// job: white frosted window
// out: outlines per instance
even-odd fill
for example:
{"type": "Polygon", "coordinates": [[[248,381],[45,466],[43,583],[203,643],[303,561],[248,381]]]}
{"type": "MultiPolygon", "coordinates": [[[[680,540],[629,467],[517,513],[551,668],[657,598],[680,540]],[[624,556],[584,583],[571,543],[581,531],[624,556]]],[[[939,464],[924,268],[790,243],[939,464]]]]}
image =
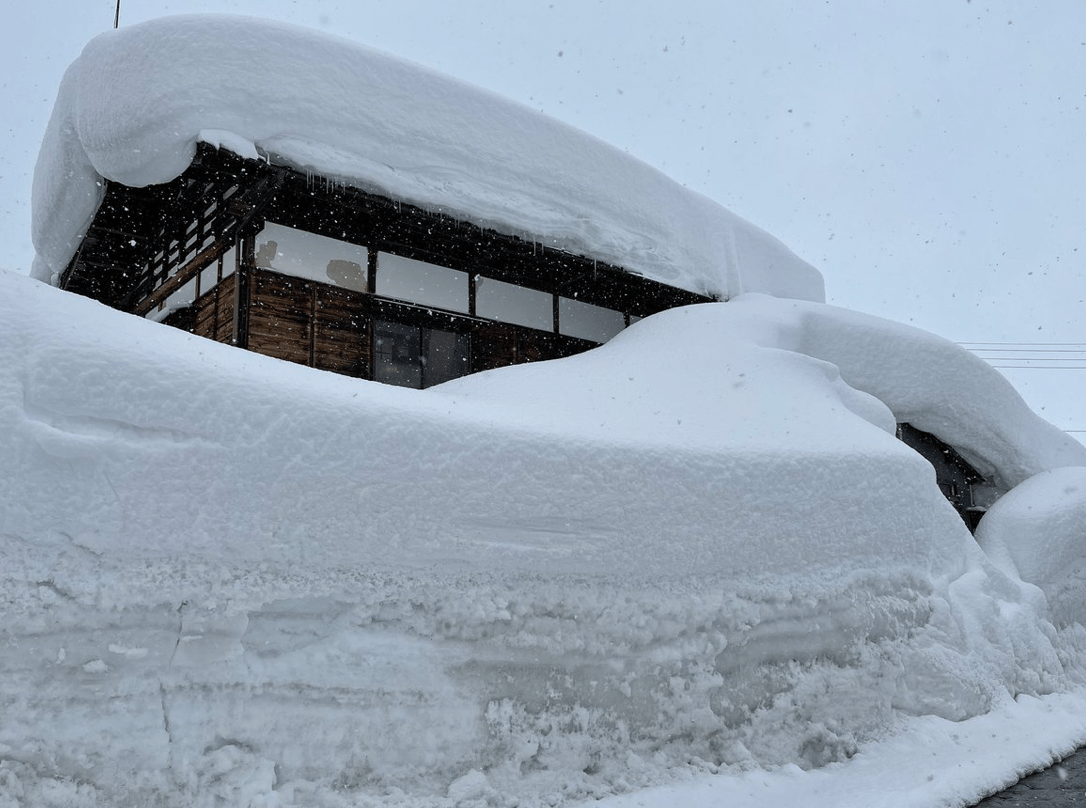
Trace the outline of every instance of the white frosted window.
{"type": "Polygon", "coordinates": [[[219,261],[217,258],[201,271],[200,276],[200,295],[206,294],[217,285],[218,279],[219,261]]]}
{"type": "Polygon", "coordinates": [[[274,223],[268,222],[255,240],[256,265],[261,268],[271,269],[289,275],[358,291],[367,291],[368,250],[364,247],[274,223]]]}
{"type": "Polygon", "coordinates": [[[224,279],[235,272],[236,266],[236,247],[232,246],[223,256],[223,271],[222,276],[224,279]]]}
{"type": "Polygon", "coordinates": [[[480,317],[548,331],[553,331],[553,298],[551,294],[480,276],[476,277],[476,314],[480,317]]]}
{"type": "Polygon", "coordinates": [[[235,271],[236,257],[236,247],[231,247],[219,258],[213,261],[200,272],[200,282],[199,293],[201,297],[216,287],[219,280],[220,262],[222,267],[221,275],[223,280],[235,271]]]}
{"type": "Polygon", "coordinates": [[[196,278],[194,277],[166,298],[165,305],[165,309],[169,311],[189,305],[195,300],[196,278]]]}
{"type": "Polygon", "coordinates": [[[625,328],[625,317],[621,312],[563,297],[559,300],[559,331],[563,334],[604,343],[625,328]]]}
{"type": "Polygon", "coordinates": [[[456,312],[468,312],[468,273],[381,251],[378,255],[377,264],[376,293],[381,296],[456,312]]]}

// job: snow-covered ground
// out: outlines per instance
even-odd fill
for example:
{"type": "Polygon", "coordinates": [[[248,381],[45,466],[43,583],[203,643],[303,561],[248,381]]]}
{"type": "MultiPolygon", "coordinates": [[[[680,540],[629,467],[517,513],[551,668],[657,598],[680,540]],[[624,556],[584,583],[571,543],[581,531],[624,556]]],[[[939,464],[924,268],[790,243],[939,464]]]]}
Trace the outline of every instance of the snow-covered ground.
{"type": "Polygon", "coordinates": [[[923,332],[819,304],[756,296],[667,312],[640,322],[600,349],[569,359],[492,371],[419,392],[348,379],[232,349],[117,312],[10,272],[0,274],[0,596],[4,618],[0,645],[0,800],[27,805],[549,805],[608,797],[617,805],[738,804],[959,805],[1086,740],[1086,636],[1071,605],[1075,564],[1060,564],[1059,615],[1048,611],[1044,590],[1019,579],[1032,573],[1030,503],[1059,501],[1062,533],[1037,551],[1078,560],[1086,498],[1079,471],[1045,472],[1045,467],[1086,465],[1082,447],[1032,416],[1001,377],[965,352],[923,332]],[[983,526],[1004,551],[985,554],[941,496],[930,467],[891,436],[894,414],[872,393],[880,378],[915,384],[891,404],[958,430],[965,402],[974,402],[965,446],[1012,485],[1004,518],[983,526]],[[894,355],[914,355],[947,371],[896,377],[877,368],[894,355]]]}

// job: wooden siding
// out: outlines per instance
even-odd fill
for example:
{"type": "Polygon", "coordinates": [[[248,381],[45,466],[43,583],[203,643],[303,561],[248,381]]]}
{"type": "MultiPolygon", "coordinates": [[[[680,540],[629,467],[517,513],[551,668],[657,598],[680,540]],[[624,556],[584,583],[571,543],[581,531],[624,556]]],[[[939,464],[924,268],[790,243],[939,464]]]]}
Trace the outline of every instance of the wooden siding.
{"type": "MultiPolygon", "coordinates": [[[[591,341],[389,301],[371,295],[261,269],[248,269],[249,305],[241,319],[248,325],[240,337],[251,351],[348,376],[370,379],[373,373],[373,320],[379,319],[470,335],[471,345],[471,373],[509,365],[573,355],[596,346],[591,341]]],[[[232,317],[237,276],[231,276],[197,302],[188,318],[170,323],[219,341],[230,342],[234,324],[232,317]]]]}
{"type": "Polygon", "coordinates": [[[356,377],[370,378],[372,365],[371,346],[372,342],[370,318],[365,314],[369,303],[365,294],[319,284],[312,284],[311,315],[313,319],[314,358],[312,366],[356,377]]]}
{"type": "Polygon", "coordinates": [[[202,296],[194,303],[195,315],[192,333],[210,339],[228,344],[233,340],[234,292],[235,285],[234,276],[230,275],[202,296]]]}
{"type": "Polygon", "coordinates": [[[311,366],[313,362],[311,297],[312,291],[310,282],[270,272],[257,271],[252,274],[248,315],[247,348],[261,354],[311,366]]]}
{"type": "MultiPolygon", "coordinates": [[[[250,350],[280,359],[356,377],[369,378],[371,374],[371,347],[370,302],[367,295],[265,270],[250,270],[247,345],[250,350]]],[[[232,306],[233,288],[224,297],[222,307],[232,306]]]]}
{"type": "Polygon", "coordinates": [[[642,317],[675,306],[708,301],[708,296],[668,286],[613,266],[358,189],[200,144],[192,164],[181,176],[164,185],[138,189],[109,183],[94,221],[62,279],[61,286],[138,315],[150,313],[224,256],[238,269],[191,305],[170,314],[163,321],[204,337],[285,360],[366,379],[374,378],[374,322],[383,320],[404,326],[452,332],[469,337],[471,372],[571,355],[596,346],[592,340],[475,317],[474,281],[469,280],[468,312],[456,313],[376,296],[377,254],[382,251],[551,295],[556,323],[562,297],[611,309],[627,317],[642,317]],[[368,292],[357,292],[256,267],[254,243],[266,222],[275,222],[363,247],[369,252],[368,292]]]}

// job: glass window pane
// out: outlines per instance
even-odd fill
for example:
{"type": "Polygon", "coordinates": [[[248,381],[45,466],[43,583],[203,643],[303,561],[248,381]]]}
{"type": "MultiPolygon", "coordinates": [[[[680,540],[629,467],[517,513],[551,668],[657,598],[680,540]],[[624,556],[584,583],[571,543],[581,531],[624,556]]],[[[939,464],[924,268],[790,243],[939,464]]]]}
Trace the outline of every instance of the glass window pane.
{"type": "Polygon", "coordinates": [[[432,329],[423,329],[423,387],[428,387],[466,375],[470,369],[470,339],[468,335],[432,329]]]}
{"type": "Polygon", "coordinates": [[[625,317],[621,312],[563,297],[559,300],[559,331],[563,334],[604,343],[625,328],[625,317]]]}
{"type": "Polygon", "coordinates": [[[421,337],[420,328],[379,320],[374,322],[375,334],[375,352],[374,375],[375,380],[386,383],[405,387],[422,388],[421,337]]]}
{"type": "Polygon", "coordinates": [[[277,224],[269,221],[255,240],[256,266],[277,271],[289,275],[363,292],[367,290],[368,251],[364,247],[277,224]]]}
{"type": "Polygon", "coordinates": [[[233,274],[236,268],[236,247],[232,246],[223,256],[223,272],[222,274],[224,279],[230,275],[233,274]]]}
{"type": "Polygon", "coordinates": [[[165,307],[168,310],[174,310],[191,304],[194,300],[195,296],[196,278],[194,277],[166,298],[165,307]]]}
{"type": "Polygon", "coordinates": [[[468,278],[467,273],[381,251],[378,255],[376,289],[377,295],[456,312],[468,312],[468,278]]]}
{"type": "Polygon", "coordinates": [[[200,276],[200,287],[199,291],[201,296],[213,289],[217,285],[218,279],[219,260],[217,258],[201,271],[200,276]]]}
{"type": "Polygon", "coordinates": [[[553,331],[553,296],[549,293],[531,289],[477,275],[476,282],[476,312],[478,316],[503,322],[549,331],[553,331]]]}

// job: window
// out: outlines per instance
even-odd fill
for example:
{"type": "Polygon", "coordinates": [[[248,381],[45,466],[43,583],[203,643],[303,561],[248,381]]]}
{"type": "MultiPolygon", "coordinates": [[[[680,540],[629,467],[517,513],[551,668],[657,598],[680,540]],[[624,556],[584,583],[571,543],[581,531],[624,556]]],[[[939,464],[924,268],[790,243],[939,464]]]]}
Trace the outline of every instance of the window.
{"type": "Polygon", "coordinates": [[[423,387],[428,387],[466,375],[470,370],[470,336],[441,330],[423,328],[422,336],[423,387]]]}
{"type": "Polygon", "coordinates": [[[177,309],[190,305],[194,302],[196,295],[196,277],[194,277],[167,297],[164,303],[163,309],[167,313],[177,309]]]}
{"type": "Polygon", "coordinates": [[[542,330],[553,331],[553,295],[551,294],[476,275],[476,314],[480,317],[542,330]]]}
{"type": "Polygon", "coordinates": [[[232,246],[219,258],[213,261],[201,271],[200,276],[199,294],[202,296],[214,288],[220,279],[224,279],[235,271],[236,257],[236,247],[232,246]]]}
{"type": "Polygon", "coordinates": [[[421,336],[419,328],[385,321],[376,321],[375,326],[375,357],[374,380],[405,387],[422,388],[421,336]]]}
{"type": "Polygon", "coordinates": [[[378,255],[378,265],[376,283],[376,293],[381,296],[455,312],[467,313],[469,309],[468,273],[382,251],[378,255]]]}
{"type": "Polygon", "coordinates": [[[624,313],[564,297],[559,299],[559,332],[563,334],[603,343],[621,331],[625,326],[624,313]]]}
{"type": "Polygon", "coordinates": [[[367,292],[368,262],[368,250],[364,247],[274,223],[268,222],[257,237],[255,245],[255,266],[277,271],[292,276],[316,281],[356,291],[367,292]]]}
{"type": "Polygon", "coordinates": [[[428,387],[468,374],[470,367],[470,337],[447,331],[378,320],[374,323],[375,349],[374,380],[414,389],[428,387]]]}

